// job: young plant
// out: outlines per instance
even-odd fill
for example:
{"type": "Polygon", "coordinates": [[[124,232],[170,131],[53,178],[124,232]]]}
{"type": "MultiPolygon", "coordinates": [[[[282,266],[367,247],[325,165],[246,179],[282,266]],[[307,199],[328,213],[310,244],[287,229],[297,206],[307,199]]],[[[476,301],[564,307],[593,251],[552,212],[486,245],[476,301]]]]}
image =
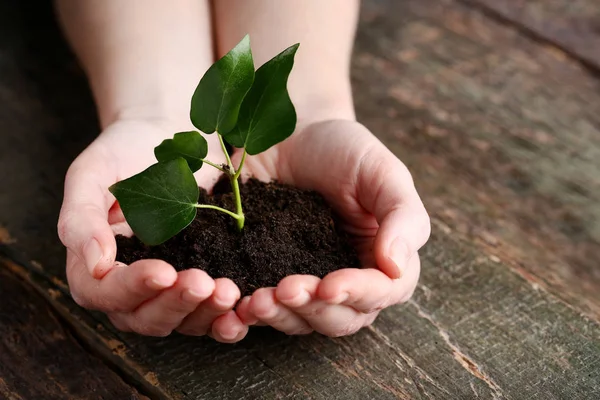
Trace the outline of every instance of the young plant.
{"type": "Polygon", "coordinates": [[[137,175],[116,183],[109,188],[118,201],[125,217],[136,236],[147,245],[160,244],[177,234],[194,220],[198,208],[214,209],[235,218],[239,230],[243,229],[245,221],[239,187],[239,179],[247,155],[256,155],[284,140],[293,133],[296,123],[296,113],[287,90],[287,80],[292,69],[298,44],[291,46],[255,70],[248,35],[237,46],[210,67],[200,81],[192,97],[190,117],[194,126],[206,134],[216,134],[228,164],[219,165],[205,159],[208,152],[208,143],[198,131],[176,133],[172,139],[164,140],[154,151],[157,163],[137,175]],[[205,164],[218,169],[228,176],[231,184],[236,207],[235,212],[214,205],[196,204],[200,193],[193,174],[205,164]],[[234,168],[226,148],[225,142],[244,151],[238,167],[234,168]]]}

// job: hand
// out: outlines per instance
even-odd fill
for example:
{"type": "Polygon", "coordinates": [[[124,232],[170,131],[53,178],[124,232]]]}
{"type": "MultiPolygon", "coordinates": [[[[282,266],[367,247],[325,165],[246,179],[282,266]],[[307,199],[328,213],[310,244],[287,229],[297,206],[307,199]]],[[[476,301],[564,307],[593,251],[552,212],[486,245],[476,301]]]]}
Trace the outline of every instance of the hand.
{"type": "MultiPolygon", "coordinates": [[[[236,342],[245,337],[248,327],[240,321],[233,308],[241,295],[235,283],[227,279],[212,279],[204,271],[192,269],[177,273],[171,265],[159,260],[142,260],[127,266],[115,263],[116,250],[115,233],[132,234],[107,187],[114,183],[137,173],[154,163],[153,148],[165,138],[169,138],[177,131],[193,129],[187,126],[174,128],[174,124],[158,121],[118,121],[111,125],[73,162],[66,176],[64,198],[58,225],[59,236],[67,249],[67,277],[74,300],[83,307],[105,312],[118,329],[153,336],[166,336],[174,330],[191,335],[210,335],[220,342],[236,342]]],[[[199,185],[209,189],[214,183],[220,171],[205,167],[196,176],[199,185]]],[[[207,137],[210,151],[208,158],[216,162],[224,161],[216,136],[207,137]]]]}
{"type": "Polygon", "coordinates": [[[352,236],[356,244],[364,269],[344,269],[333,272],[321,279],[314,276],[298,275],[285,277],[276,288],[262,288],[242,300],[237,308],[237,313],[242,321],[248,324],[267,324],[288,334],[304,334],[316,331],[329,336],[341,336],[351,334],[373,322],[381,309],[408,300],[416,287],[420,271],[418,250],[428,239],[430,232],[429,218],[415,188],[410,174],[405,166],[363,126],[353,121],[334,120],[312,124],[296,133],[288,140],[257,156],[247,158],[244,171],[262,180],[275,179],[302,188],[313,189],[321,193],[345,221],[345,228],[352,236]]]}

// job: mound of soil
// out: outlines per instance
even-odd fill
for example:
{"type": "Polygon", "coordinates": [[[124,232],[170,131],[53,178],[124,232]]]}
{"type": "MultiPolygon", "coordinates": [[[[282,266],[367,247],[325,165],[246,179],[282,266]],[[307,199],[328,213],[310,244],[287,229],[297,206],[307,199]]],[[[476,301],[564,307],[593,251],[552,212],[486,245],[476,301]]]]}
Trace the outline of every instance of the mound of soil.
{"type": "MultiPolygon", "coordinates": [[[[250,294],[258,288],[276,286],[280,280],[289,275],[306,274],[322,277],[335,270],[345,268],[359,268],[360,264],[356,253],[346,233],[341,229],[333,212],[321,195],[313,191],[307,191],[273,182],[265,183],[252,179],[240,187],[246,222],[242,232],[238,231],[235,220],[229,216],[215,210],[199,209],[196,219],[184,230],[161,245],[148,247],[134,237],[117,236],[117,260],[128,264],[140,259],[150,258],[161,259],[171,264],[178,270],[197,268],[204,270],[213,278],[228,277],[236,283],[244,296],[250,294]]],[[[234,211],[234,202],[228,180],[224,179],[218,182],[211,195],[200,188],[199,203],[217,205],[234,211]]]]}

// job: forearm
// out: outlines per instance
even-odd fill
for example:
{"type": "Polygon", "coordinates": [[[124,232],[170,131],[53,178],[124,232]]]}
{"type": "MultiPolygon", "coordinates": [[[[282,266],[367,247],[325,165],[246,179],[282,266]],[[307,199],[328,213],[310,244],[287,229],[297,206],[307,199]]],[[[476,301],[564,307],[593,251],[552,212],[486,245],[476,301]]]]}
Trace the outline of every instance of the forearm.
{"type": "Polygon", "coordinates": [[[206,0],[181,0],[170,2],[160,0],[56,0],[56,8],[65,33],[88,76],[96,102],[101,123],[104,127],[119,118],[147,118],[189,121],[189,100],[200,78],[213,61],[212,46],[210,31],[210,14],[206,0]]]}
{"type": "Polygon", "coordinates": [[[246,33],[250,34],[252,48],[256,66],[260,65],[285,48],[295,43],[300,43],[293,72],[290,77],[288,87],[300,119],[313,120],[337,118],[346,119],[354,119],[354,114],[350,82],[350,60],[358,13],[358,0],[219,0],[213,2],[215,9],[216,38],[219,55],[223,55],[237,43],[246,33]]]}

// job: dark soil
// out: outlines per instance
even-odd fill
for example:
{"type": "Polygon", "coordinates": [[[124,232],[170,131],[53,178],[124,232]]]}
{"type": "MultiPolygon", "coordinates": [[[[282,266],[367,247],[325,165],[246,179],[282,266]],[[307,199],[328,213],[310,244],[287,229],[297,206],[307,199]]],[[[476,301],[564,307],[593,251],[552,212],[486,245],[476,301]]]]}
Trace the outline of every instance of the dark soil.
{"type": "MultiPolygon", "coordinates": [[[[145,245],[136,238],[117,237],[118,252],[117,260],[128,263],[144,258],[162,259],[170,263],[178,270],[200,268],[214,278],[227,277],[236,283],[244,296],[261,287],[274,287],[285,276],[296,274],[308,274],[322,277],[335,270],[343,268],[359,268],[359,260],[345,232],[341,230],[331,209],[321,195],[313,191],[305,191],[286,185],[250,180],[240,188],[246,219],[244,230],[240,233],[233,218],[215,210],[199,209],[197,217],[187,228],[163,244],[151,247],[145,245]]],[[[198,203],[218,205],[231,210],[235,209],[228,180],[221,180],[215,187],[211,196],[201,189],[198,203]]]]}

